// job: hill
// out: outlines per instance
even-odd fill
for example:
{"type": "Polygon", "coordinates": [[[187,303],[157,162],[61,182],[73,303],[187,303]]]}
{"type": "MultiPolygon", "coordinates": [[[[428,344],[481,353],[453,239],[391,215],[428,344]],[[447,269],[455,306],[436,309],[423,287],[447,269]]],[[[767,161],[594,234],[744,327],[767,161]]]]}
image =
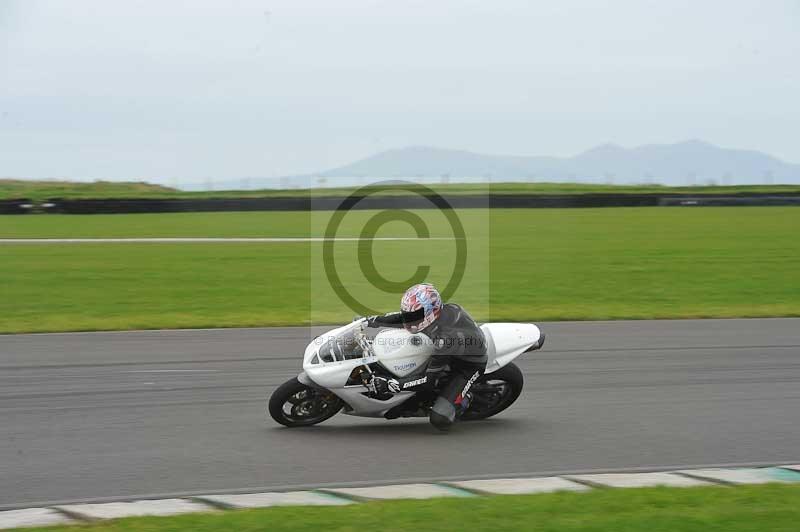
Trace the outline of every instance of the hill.
{"type": "Polygon", "coordinates": [[[627,148],[612,144],[604,144],[569,158],[488,155],[456,150],[450,150],[421,146],[386,151],[341,167],[322,172],[318,175],[325,178],[380,177],[420,177],[439,178],[446,176],[455,181],[465,178],[480,179],[490,178],[494,181],[517,181],[521,180],[554,181],[612,182],[622,184],[657,183],[668,185],[688,185],[714,183],[731,184],[800,183],[800,165],[788,163],[758,151],[726,149],[697,139],[673,144],[656,144],[627,148]]]}
{"type": "Polygon", "coordinates": [[[84,182],[58,181],[42,181],[11,179],[0,179],[0,199],[27,199],[40,200],[54,198],[110,198],[147,197],[180,193],[175,189],[159,185],[143,182],[112,182],[106,181],[84,182]]]}

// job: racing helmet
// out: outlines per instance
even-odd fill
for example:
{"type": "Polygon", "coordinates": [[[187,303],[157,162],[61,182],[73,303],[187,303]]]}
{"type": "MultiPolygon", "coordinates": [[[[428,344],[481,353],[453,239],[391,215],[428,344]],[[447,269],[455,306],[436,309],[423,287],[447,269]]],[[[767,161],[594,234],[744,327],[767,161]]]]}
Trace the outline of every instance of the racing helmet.
{"type": "Polygon", "coordinates": [[[410,332],[416,333],[425,329],[437,320],[441,314],[442,306],[441,296],[434,286],[426,283],[414,285],[407,290],[403,296],[401,302],[401,314],[404,327],[410,332]]]}

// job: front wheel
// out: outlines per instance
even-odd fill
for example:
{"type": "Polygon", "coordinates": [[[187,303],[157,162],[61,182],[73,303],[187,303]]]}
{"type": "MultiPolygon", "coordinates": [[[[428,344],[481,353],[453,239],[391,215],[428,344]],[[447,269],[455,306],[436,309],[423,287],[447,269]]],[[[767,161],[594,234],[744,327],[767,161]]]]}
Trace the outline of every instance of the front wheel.
{"type": "Polygon", "coordinates": [[[277,422],[288,427],[310,426],[324,421],[334,416],[343,407],[343,402],[336,395],[329,391],[308,386],[300,382],[297,378],[293,378],[277,388],[270,397],[268,405],[268,410],[272,418],[277,422]]]}
{"type": "Polygon", "coordinates": [[[484,419],[498,414],[513,404],[521,393],[524,381],[522,372],[514,363],[510,363],[494,372],[486,374],[477,380],[470,390],[472,397],[469,407],[462,415],[461,419],[467,421],[484,419]]]}

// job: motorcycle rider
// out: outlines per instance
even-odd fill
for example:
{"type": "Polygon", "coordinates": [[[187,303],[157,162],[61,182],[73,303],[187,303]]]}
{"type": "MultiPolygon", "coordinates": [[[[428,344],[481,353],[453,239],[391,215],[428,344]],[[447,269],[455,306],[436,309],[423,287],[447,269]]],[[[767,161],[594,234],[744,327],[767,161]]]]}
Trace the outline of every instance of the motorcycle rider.
{"type": "MultiPolygon", "coordinates": [[[[372,327],[405,327],[410,333],[423,333],[433,341],[434,351],[431,366],[449,366],[448,380],[434,404],[429,416],[430,423],[440,430],[448,430],[455,420],[469,405],[469,389],[483,373],[487,364],[486,341],[483,333],[475,322],[461,306],[451,303],[443,304],[440,294],[433,285],[424,283],[411,286],[402,297],[400,312],[394,312],[367,318],[367,326],[372,327]]],[[[372,386],[376,393],[396,393],[402,390],[414,390],[418,386],[408,386],[404,379],[373,376],[372,386]]]]}

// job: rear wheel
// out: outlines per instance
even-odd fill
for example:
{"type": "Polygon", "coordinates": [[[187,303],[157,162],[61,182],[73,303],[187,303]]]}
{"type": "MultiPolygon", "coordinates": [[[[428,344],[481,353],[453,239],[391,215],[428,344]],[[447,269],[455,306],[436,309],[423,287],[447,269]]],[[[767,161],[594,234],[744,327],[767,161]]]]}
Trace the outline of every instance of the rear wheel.
{"type": "Polygon", "coordinates": [[[494,372],[484,375],[471,387],[470,392],[472,398],[468,409],[462,414],[461,419],[466,421],[484,419],[498,414],[513,404],[521,393],[524,381],[521,370],[514,363],[510,363],[494,372]]]}
{"type": "Polygon", "coordinates": [[[324,421],[334,416],[342,408],[343,402],[336,395],[329,391],[308,386],[300,382],[296,377],[279,386],[271,395],[268,405],[268,410],[272,418],[279,423],[288,427],[310,426],[324,421]]]}

